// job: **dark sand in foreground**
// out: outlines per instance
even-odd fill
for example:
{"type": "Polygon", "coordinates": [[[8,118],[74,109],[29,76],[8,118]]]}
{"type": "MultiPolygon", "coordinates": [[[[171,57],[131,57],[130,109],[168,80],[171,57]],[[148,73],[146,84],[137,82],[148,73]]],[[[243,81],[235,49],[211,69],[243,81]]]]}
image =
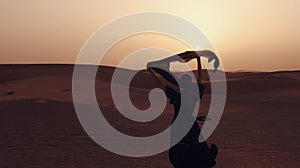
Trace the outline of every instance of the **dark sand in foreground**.
{"type": "MultiPolygon", "coordinates": [[[[75,112],[72,100],[72,65],[0,65],[0,167],[129,167],[172,167],[168,159],[168,152],[144,158],[132,158],[120,156],[105,150],[88,137],[81,126],[75,112]]],[[[289,72],[272,72],[268,73],[258,72],[253,73],[243,72],[227,73],[228,91],[226,106],[221,120],[213,135],[209,138],[208,143],[215,143],[219,148],[219,154],[217,158],[217,167],[224,167],[228,168],[237,167],[247,168],[260,167],[288,167],[295,168],[300,167],[300,136],[299,132],[300,126],[299,118],[300,79],[300,71],[293,71],[289,72]]],[[[100,67],[96,80],[96,91],[101,109],[107,119],[117,129],[130,135],[141,136],[147,136],[155,134],[167,128],[172,118],[172,106],[168,105],[163,114],[152,122],[142,124],[131,121],[121,115],[114,106],[108,91],[110,90],[110,77],[114,68],[106,67],[100,67]]],[[[150,74],[141,71],[133,80],[130,91],[133,103],[142,110],[150,106],[147,97],[149,89],[159,86],[150,74]]],[[[210,103],[209,84],[207,81],[208,92],[204,97],[200,112],[206,112],[210,103]]]]}

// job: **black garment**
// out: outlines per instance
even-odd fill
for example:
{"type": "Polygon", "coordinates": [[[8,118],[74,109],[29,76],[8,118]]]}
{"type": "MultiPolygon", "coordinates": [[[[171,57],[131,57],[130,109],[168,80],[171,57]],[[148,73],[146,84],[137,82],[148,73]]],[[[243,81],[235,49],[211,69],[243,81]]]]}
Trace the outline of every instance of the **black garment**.
{"type": "MultiPolygon", "coordinates": [[[[195,119],[192,127],[186,135],[176,144],[170,148],[169,153],[169,158],[172,164],[176,168],[196,168],[200,167],[207,168],[213,167],[216,164],[215,159],[218,153],[218,149],[216,145],[212,144],[210,148],[206,142],[199,142],[199,137],[201,129],[195,119]]],[[[178,115],[180,110],[181,100],[181,94],[167,86],[165,92],[167,96],[170,100],[170,102],[174,107],[174,116],[172,122],[173,123],[176,119],[178,115]]],[[[190,103],[195,107],[196,100],[190,103]]],[[[188,114],[189,112],[192,116],[192,112],[186,111],[188,114]]],[[[171,137],[172,139],[172,132],[171,137]]]]}
{"type": "Polygon", "coordinates": [[[169,153],[169,157],[170,161],[175,168],[210,168],[214,166],[215,166],[216,162],[215,161],[216,158],[218,153],[218,149],[216,145],[212,144],[210,148],[207,143],[203,142],[197,142],[199,143],[189,144],[180,144],[180,143],[170,148],[169,153]]]}
{"type": "MultiPolygon", "coordinates": [[[[166,86],[166,94],[169,99],[170,99],[170,103],[173,104],[174,108],[174,116],[172,122],[173,123],[177,117],[179,113],[181,102],[181,94],[170,88],[171,87],[166,86]]],[[[198,124],[195,119],[192,127],[189,131],[179,143],[191,144],[194,143],[199,142],[198,137],[199,139],[200,132],[200,128],[198,124]]],[[[191,113],[192,116],[192,112],[188,112],[191,113]]],[[[193,102],[190,103],[194,104],[193,102]]]]}

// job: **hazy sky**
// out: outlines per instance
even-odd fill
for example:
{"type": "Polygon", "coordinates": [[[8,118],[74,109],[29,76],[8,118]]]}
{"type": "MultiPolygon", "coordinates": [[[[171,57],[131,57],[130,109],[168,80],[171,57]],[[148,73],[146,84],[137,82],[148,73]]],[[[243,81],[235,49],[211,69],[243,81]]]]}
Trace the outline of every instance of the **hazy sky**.
{"type": "MultiPolygon", "coordinates": [[[[225,70],[267,70],[300,69],[300,0],[247,0],[205,0],[169,0],[159,1],[133,0],[87,1],[75,0],[0,0],[0,63],[74,63],[79,50],[90,35],[99,27],[112,19],[132,13],[144,11],[158,11],[170,13],[186,19],[203,30],[215,47],[224,64],[225,70]]],[[[151,36],[147,35],[143,37],[135,37],[131,39],[123,40],[118,47],[126,47],[132,50],[151,45],[155,43],[158,47],[168,46],[170,50],[181,52],[186,49],[181,45],[164,37],[153,37],[153,42],[146,43],[151,36]]],[[[116,60],[121,59],[126,52],[120,52],[117,45],[106,57],[104,63],[109,64],[114,64],[116,60]]]]}

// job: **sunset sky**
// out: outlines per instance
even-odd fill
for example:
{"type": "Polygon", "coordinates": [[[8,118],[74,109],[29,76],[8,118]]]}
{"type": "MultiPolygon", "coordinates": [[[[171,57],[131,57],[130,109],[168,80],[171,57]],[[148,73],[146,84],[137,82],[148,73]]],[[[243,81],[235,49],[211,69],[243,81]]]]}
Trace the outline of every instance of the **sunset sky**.
{"type": "MultiPolygon", "coordinates": [[[[80,49],[91,34],[101,26],[111,20],[128,14],[145,11],[155,11],[173,14],[188,20],[204,32],[215,47],[227,71],[245,70],[266,71],[300,69],[300,0],[253,0],[249,1],[237,0],[212,0],[208,1],[200,0],[166,0],[162,1],[124,0],[99,1],[94,0],[88,1],[54,0],[0,0],[0,7],[0,45],[0,63],[4,64],[9,63],[74,63],[80,49]]],[[[125,39],[108,53],[103,63],[109,65],[114,65],[116,61],[121,59],[131,52],[142,47],[148,47],[154,44],[158,47],[164,47],[175,52],[181,52],[188,49],[183,45],[166,37],[146,34],[125,39]],[[127,48],[126,53],[123,49],[127,48]]]]}

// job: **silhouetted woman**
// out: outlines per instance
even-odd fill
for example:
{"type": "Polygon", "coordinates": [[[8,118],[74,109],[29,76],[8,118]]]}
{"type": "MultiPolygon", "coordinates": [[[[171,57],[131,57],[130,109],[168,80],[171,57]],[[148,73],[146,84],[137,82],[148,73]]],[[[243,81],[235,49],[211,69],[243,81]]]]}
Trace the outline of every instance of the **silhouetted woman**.
{"type": "MultiPolygon", "coordinates": [[[[204,88],[201,82],[201,65],[199,56],[212,54],[215,56],[211,51],[198,51],[196,52],[190,51],[175,56],[169,57],[159,61],[151,62],[147,64],[147,68],[165,85],[165,95],[169,98],[170,102],[174,107],[174,116],[172,120],[172,124],[175,121],[179,113],[181,105],[185,106],[184,113],[188,113],[186,119],[194,122],[191,128],[188,132],[177,144],[170,148],[169,153],[169,158],[171,162],[175,168],[211,167],[215,165],[215,160],[218,151],[216,146],[212,145],[210,149],[206,142],[199,142],[199,138],[201,130],[195,117],[192,116],[194,110],[197,103],[204,93],[204,88]],[[169,67],[171,62],[177,61],[182,62],[187,62],[195,58],[197,59],[198,67],[198,76],[197,83],[193,83],[191,77],[187,74],[183,75],[180,79],[175,79],[170,73],[169,67]],[[179,89],[179,85],[176,81],[185,83],[186,87],[179,89]],[[193,93],[194,89],[191,88],[198,86],[199,90],[198,94],[193,93]],[[183,100],[180,98],[182,97],[186,98],[183,100]],[[152,66],[160,67],[161,68],[156,68],[152,66]],[[155,75],[156,72],[159,76],[155,75]]],[[[173,134],[178,131],[171,127],[171,142],[173,134]]],[[[196,118],[200,120],[206,119],[203,117],[196,118]]]]}

